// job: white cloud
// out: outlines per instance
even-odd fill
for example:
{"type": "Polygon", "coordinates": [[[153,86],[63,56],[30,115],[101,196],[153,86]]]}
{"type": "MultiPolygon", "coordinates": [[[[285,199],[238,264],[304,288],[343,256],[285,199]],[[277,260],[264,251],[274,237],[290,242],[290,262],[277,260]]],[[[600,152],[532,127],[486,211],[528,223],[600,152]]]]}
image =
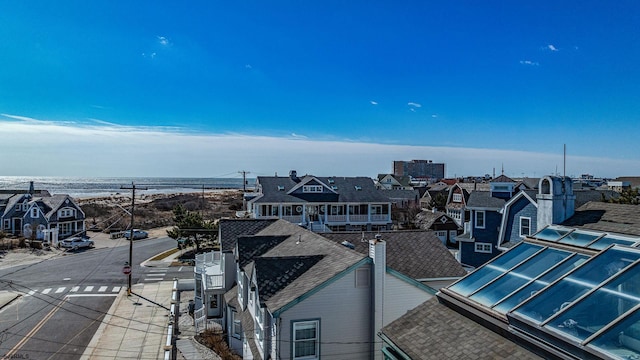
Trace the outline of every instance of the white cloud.
{"type": "MultiPolygon", "coordinates": [[[[299,134],[293,134],[289,137],[275,137],[235,134],[196,134],[173,128],[121,126],[94,119],[92,124],[44,121],[16,115],[3,114],[0,118],[0,153],[13,154],[4,158],[2,168],[4,176],[77,176],[96,177],[159,176],[204,177],[211,176],[213,168],[216,174],[233,172],[244,168],[256,175],[269,175],[275,173],[285,173],[294,168],[300,173],[342,176],[371,176],[387,172],[394,160],[420,159],[429,153],[429,158],[446,163],[447,176],[482,175],[503,163],[508,176],[518,177],[523,173],[529,176],[548,174],[563,163],[562,154],[472,148],[395,145],[348,141],[322,141],[310,140],[299,134]]],[[[567,156],[568,174],[592,173],[601,176],[616,176],[640,167],[640,160],[593,157],[567,156]]]]}
{"type": "Polygon", "coordinates": [[[407,105],[410,106],[417,108],[423,107],[422,106],[422,105],[418,103],[412,102],[408,102],[407,105]]]}
{"type": "Polygon", "coordinates": [[[245,68],[250,69],[252,69],[252,66],[250,64],[246,64],[245,67],[245,68]]]}
{"type": "Polygon", "coordinates": [[[547,44],[547,49],[553,52],[559,51],[558,50],[554,45],[550,44],[548,46],[547,44]]]}
{"type": "Polygon", "coordinates": [[[371,105],[378,105],[378,102],[372,100],[371,102],[370,100],[371,105]]]}
{"type": "Polygon", "coordinates": [[[432,114],[431,116],[432,118],[436,118],[439,116],[436,114],[432,114]]]}
{"type": "Polygon", "coordinates": [[[160,44],[164,46],[166,46],[170,45],[170,41],[166,37],[162,36],[157,36],[157,38],[160,44]]]}
{"type": "Polygon", "coordinates": [[[539,66],[539,63],[534,61],[528,60],[520,60],[520,64],[531,66],[539,66]]]}

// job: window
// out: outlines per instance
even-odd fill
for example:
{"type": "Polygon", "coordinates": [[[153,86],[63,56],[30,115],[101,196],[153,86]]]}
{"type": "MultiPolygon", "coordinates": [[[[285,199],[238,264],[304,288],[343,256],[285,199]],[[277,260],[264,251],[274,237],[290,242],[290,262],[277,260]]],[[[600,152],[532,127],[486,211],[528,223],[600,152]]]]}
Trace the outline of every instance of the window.
{"type": "Polygon", "coordinates": [[[241,321],[238,317],[238,315],[236,311],[231,311],[231,316],[232,336],[235,338],[240,338],[242,333],[242,325],[241,321]]]}
{"type": "Polygon", "coordinates": [[[362,288],[369,287],[370,285],[370,270],[367,268],[360,268],[362,269],[357,269],[355,273],[356,277],[355,282],[356,280],[356,285],[355,283],[356,288],[362,288]]]}
{"type": "Polygon", "coordinates": [[[38,208],[35,207],[31,209],[31,218],[38,218],[38,208]]]}
{"type": "Polygon", "coordinates": [[[304,185],[303,188],[303,192],[306,193],[322,193],[323,191],[323,187],[320,185],[304,185]]]}
{"type": "Polygon", "coordinates": [[[4,222],[4,229],[10,229],[10,221],[9,219],[5,219],[4,222]]]}
{"type": "Polygon", "coordinates": [[[520,236],[523,237],[529,236],[531,233],[531,219],[527,217],[521,217],[520,220],[520,236]]]}
{"type": "Polygon", "coordinates": [[[59,217],[61,217],[61,218],[74,216],[75,209],[65,208],[59,211],[59,217]]]}
{"type": "Polygon", "coordinates": [[[217,295],[212,295],[210,299],[210,306],[208,306],[212,309],[214,309],[218,307],[217,295]]]}
{"type": "Polygon", "coordinates": [[[476,242],[475,245],[475,252],[484,253],[491,253],[492,251],[492,245],[489,243],[484,243],[476,242]]]}
{"type": "Polygon", "coordinates": [[[302,322],[295,322],[293,325],[293,359],[319,359],[319,340],[318,336],[319,330],[319,321],[306,321],[302,322]]]}
{"type": "Polygon", "coordinates": [[[485,227],[485,212],[483,211],[476,211],[475,214],[475,227],[480,229],[484,229],[485,227]]]}
{"type": "Polygon", "coordinates": [[[453,202],[462,202],[462,195],[459,193],[454,193],[453,196],[453,202]]]}

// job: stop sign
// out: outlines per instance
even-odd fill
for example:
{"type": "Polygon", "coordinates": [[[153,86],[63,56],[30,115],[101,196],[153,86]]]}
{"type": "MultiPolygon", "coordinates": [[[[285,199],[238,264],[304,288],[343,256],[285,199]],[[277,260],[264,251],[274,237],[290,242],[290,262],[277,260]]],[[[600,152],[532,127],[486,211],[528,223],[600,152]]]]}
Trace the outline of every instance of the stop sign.
{"type": "Polygon", "coordinates": [[[123,274],[128,275],[131,273],[131,267],[129,265],[125,265],[122,270],[123,274]]]}

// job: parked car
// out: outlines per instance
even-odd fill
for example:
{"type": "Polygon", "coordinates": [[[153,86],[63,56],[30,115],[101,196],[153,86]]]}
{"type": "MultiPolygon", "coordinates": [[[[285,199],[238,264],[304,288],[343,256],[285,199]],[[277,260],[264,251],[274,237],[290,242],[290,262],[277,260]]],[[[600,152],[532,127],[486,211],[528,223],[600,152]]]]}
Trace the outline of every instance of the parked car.
{"type": "Polygon", "coordinates": [[[94,247],[94,242],[88,239],[80,237],[72,237],[67,239],[66,239],[59,242],[58,246],[62,248],[70,249],[75,250],[82,248],[90,248],[94,247]]]}
{"type": "MultiPolygon", "coordinates": [[[[148,237],[148,233],[145,231],[137,229],[134,229],[133,232],[133,238],[134,240],[147,238],[148,237]]],[[[131,230],[127,230],[123,232],[124,238],[129,239],[131,238],[131,230]]]]}

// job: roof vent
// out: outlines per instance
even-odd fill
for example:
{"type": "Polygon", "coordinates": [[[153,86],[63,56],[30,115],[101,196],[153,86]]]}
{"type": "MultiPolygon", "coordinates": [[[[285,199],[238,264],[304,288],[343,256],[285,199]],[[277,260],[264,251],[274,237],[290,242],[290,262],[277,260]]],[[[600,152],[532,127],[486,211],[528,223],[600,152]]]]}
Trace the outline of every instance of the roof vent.
{"type": "Polygon", "coordinates": [[[334,184],[335,183],[334,179],[328,179],[328,183],[330,184],[334,184]]]}
{"type": "Polygon", "coordinates": [[[285,189],[285,187],[281,185],[278,185],[278,191],[284,191],[285,189]]]}
{"type": "Polygon", "coordinates": [[[356,191],[361,191],[362,189],[362,187],[357,185],[355,186],[354,186],[356,191]]]}
{"type": "Polygon", "coordinates": [[[355,245],[345,240],[346,241],[341,242],[342,245],[346,247],[351,249],[355,249],[355,245]]]}

